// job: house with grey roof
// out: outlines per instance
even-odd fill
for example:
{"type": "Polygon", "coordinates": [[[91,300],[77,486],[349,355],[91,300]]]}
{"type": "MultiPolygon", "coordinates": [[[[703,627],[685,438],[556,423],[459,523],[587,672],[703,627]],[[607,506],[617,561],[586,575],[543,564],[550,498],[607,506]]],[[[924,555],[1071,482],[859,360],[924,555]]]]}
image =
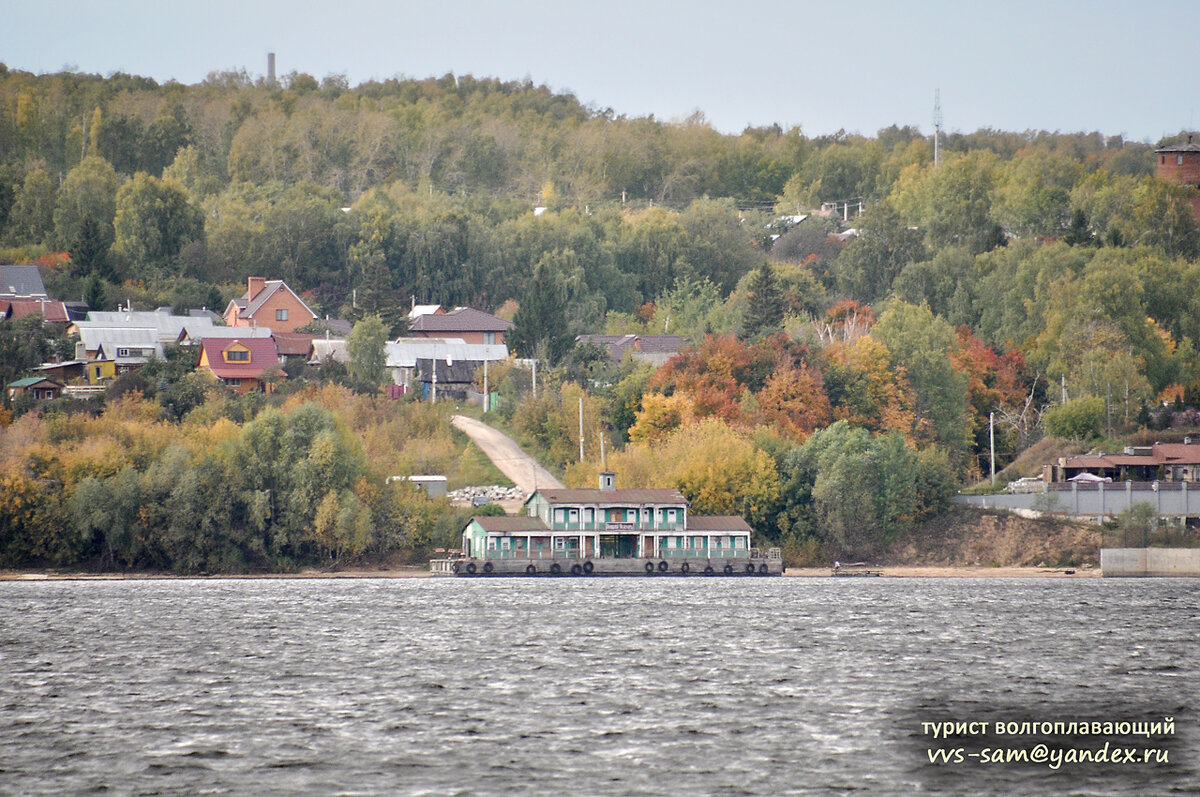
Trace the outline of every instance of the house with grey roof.
{"type": "Polygon", "coordinates": [[[684,337],[672,335],[642,335],[638,334],[616,335],[606,335],[590,334],[577,336],[576,344],[589,344],[598,346],[605,350],[610,360],[619,363],[628,355],[636,361],[661,366],[678,353],[688,342],[684,337]]]}
{"type": "Polygon", "coordinates": [[[466,343],[487,344],[504,344],[506,333],[514,326],[511,322],[469,307],[459,307],[444,313],[426,313],[411,319],[409,331],[413,336],[431,338],[462,338],[466,343]]]}
{"type": "Polygon", "coordinates": [[[0,298],[25,299],[50,299],[49,295],[46,290],[37,266],[33,265],[0,265],[0,298]]]}
{"type": "Polygon", "coordinates": [[[231,301],[227,307],[224,316],[226,325],[232,327],[245,327],[268,326],[276,331],[290,333],[319,319],[317,315],[283,280],[268,280],[262,277],[250,277],[246,294],[231,301]]]}

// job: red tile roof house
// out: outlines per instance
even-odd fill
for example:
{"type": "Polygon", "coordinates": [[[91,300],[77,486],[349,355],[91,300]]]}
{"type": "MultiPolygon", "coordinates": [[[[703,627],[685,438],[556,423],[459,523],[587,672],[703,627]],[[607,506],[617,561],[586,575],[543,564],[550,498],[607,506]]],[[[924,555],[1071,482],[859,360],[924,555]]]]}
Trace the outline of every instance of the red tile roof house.
{"type": "Polygon", "coordinates": [[[270,338],[202,338],[201,349],[196,371],[209,373],[242,395],[251,391],[270,392],[272,386],[265,377],[273,368],[278,372],[279,378],[283,378],[280,360],[274,341],[270,338]]]}
{"type": "Polygon", "coordinates": [[[1189,437],[1182,443],[1155,443],[1151,446],[1128,447],[1120,454],[1095,454],[1065,458],[1060,458],[1058,464],[1046,466],[1045,481],[1068,481],[1083,474],[1120,481],[1152,481],[1156,480],[1200,482],[1200,437],[1189,437]]]}
{"type": "Polygon", "coordinates": [[[236,327],[268,327],[276,332],[290,333],[315,321],[318,317],[303,301],[300,297],[281,280],[267,280],[261,277],[249,277],[247,293],[243,297],[232,300],[226,309],[224,319],[227,326],[236,327]]]}
{"type": "Polygon", "coordinates": [[[460,307],[442,314],[430,313],[417,316],[410,324],[410,334],[417,337],[434,338],[461,338],[465,343],[486,344],[501,344],[505,342],[505,335],[513,323],[472,308],[460,307]]]}
{"type": "Polygon", "coordinates": [[[16,299],[0,298],[0,319],[18,319],[30,315],[41,315],[46,323],[61,323],[66,324],[70,321],[67,310],[63,302],[44,299],[16,299]]]}

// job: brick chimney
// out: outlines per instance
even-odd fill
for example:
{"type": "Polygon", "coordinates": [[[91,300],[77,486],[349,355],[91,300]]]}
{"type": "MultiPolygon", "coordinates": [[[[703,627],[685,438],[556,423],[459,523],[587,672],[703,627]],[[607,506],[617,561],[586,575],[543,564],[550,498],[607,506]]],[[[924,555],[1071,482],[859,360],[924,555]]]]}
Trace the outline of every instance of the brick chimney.
{"type": "Polygon", "coordinates": [[[253,300],[256,295],[264,289],[266,280],[262,277],[249,277],[248,282],[247,301],[253,300]]]}

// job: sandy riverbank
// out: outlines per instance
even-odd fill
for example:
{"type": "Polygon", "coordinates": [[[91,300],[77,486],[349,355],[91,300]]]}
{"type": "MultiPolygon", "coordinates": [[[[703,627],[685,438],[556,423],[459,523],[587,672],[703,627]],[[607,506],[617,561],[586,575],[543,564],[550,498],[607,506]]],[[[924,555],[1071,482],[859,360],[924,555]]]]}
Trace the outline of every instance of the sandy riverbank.
{"type": "MultiPolygon", "coordinates": [[[[1100,577],[1102,572],[1097,568],[1062,569],[1058,568],[1030,567],[920,566],[870,567],[871,572],[881,572],[884,577],[913,578],[1089,578],[1100,577]]],[[[829,577],[833,574],[831,568],[789,568],[784,575],[788,577],[829,577]]]]}
{"type": "MultiPolygon", "coordinates": [[[[91,581],[202,578],[247,579],[301,579],[426,578],[433,577],[432,573],[420,567],[402,567],[390,569],[348,569],[335,572],[328,572],[309,569],[296,573],[274,574],[181,576],[163,573],[75,573],[40,571],[22,572],[0,571],[0,581],[87,580],[91,581]]],[[[882,572],[883,577],[896,578],[1095,578],[1101,575],[1098,568],[1069,570],[1065,569],[1030,567],[925,567],[871,567],[872,572],[882,572]]],[[[784,577],[805,577],[826,578],[832,575],[831,568],[789,568],[784,577]]]]}
{"type": "Polygon", "coordinates": [[[401,567],[389,569],[349,569],[332,572],[307,569],[293,573],[228,574],[180,575],[165,573],[78,573],[43,571],[18,572],[14,571],[0,571],[0,581],[86,580],[91,581],[122,580],[222,579],[334,579],[391,578],[426,578],[434,576],[431,572],[421,567],[401,567]]]}

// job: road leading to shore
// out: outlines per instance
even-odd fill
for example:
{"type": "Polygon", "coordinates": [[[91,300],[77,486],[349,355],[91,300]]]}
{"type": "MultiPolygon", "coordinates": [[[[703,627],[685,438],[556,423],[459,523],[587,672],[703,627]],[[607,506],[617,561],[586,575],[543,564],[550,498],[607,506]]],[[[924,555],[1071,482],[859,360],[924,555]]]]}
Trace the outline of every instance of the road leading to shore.
{"type": "Polygon", "coordinates": [[[451,424],[468,435],[471,439],[497,467],[507,477],[529,495],[538,489],[562,489],[564,485],[520,448],[516,442],[495,428],[467,416],[454,415],[451,424]]]}

